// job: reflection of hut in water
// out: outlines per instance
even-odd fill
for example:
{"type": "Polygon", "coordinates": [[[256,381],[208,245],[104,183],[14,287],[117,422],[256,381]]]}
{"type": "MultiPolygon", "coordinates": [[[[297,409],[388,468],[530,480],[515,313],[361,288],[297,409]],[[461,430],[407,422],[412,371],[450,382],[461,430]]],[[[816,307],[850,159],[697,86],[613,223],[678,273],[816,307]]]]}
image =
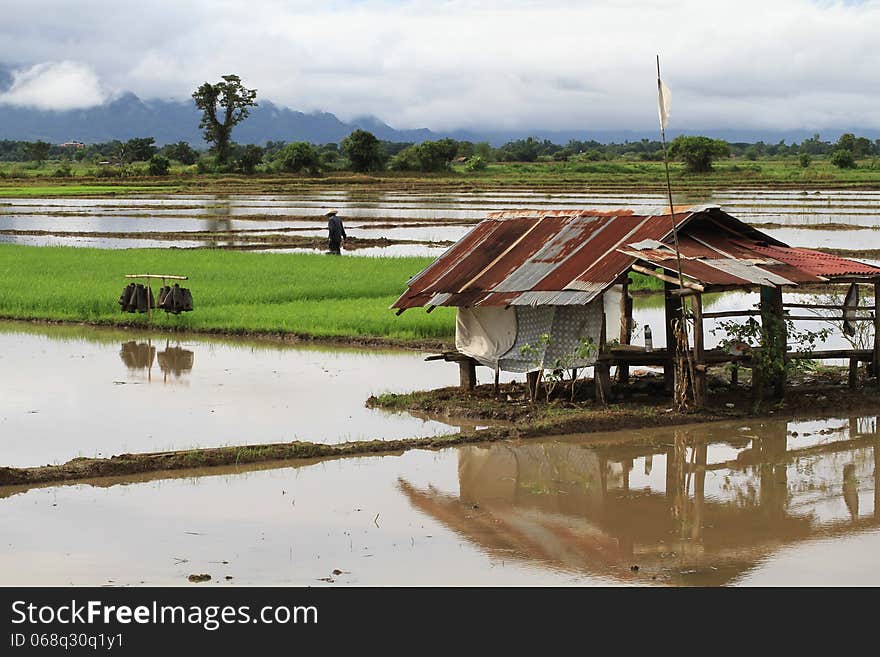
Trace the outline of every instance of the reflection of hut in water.
{"type": "Polygon", "coordinates": [[[401,479],[398,485],[413,505],[473,542],[505,558],[514,557],[571,571],[625,578],[657,577],[679,583],[727,584],[782,547],[816,537],[838,535],[880,526],[880,446],[877,434],[858,434],[855,420],[840,430],[841,441],[827,442],[828,435],[815,435],[815,441],[788,438],[784,421],[767,427],[748,449],[736,450],[743,442],[702,436],[691,430],[676,430],[664,444],[621,444],[590,448],[573,441],[461,447],[459,451],[459,496],[416,487],[401,479]]]}
{"type": "Polygon", "coordinates": [[[127,368],[134,371],[145,369],[149,370],[152,366],[156,355],[156,348],[150,343],[145,343],[134,341],[129,341],[122,344],[120,350],[120,356],[127,368]]]}

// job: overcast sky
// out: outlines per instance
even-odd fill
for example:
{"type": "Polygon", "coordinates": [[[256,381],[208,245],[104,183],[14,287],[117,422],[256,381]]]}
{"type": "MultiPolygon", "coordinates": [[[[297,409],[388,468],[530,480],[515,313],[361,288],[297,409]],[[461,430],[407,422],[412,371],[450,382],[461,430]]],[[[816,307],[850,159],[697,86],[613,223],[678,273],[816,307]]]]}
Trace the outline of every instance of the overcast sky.
{"type": "Polygon", "coordinates": [[[665,79],[673,94],[670,127],[790,129],[836,127],[880,128],[880,2],[834,2],[799,0],[679,0],[422,2],[418,1],[142,0],[0,0],[0,65],[14,69],[14,81],[0,102],[49,108],[82,107],[97,104],[129,89],[143,98],[186,99],[200,83],[234,72],[263,98],[304,111],[326,110],[344,119],[373,114],[397,128],[564,129],[643,129],[656,127],[655,54],[660,53],[665,79]]]}

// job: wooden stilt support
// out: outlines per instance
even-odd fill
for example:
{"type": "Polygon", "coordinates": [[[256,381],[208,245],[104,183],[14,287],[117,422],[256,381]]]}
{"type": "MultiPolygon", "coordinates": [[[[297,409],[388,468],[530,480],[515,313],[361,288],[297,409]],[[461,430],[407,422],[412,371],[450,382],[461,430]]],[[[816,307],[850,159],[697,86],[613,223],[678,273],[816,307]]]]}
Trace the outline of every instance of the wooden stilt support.
{"type": "MultiPolygon", "coordinates": [[[[874,315],[874,339],[871,369],[876,381],[880,384],[880,311],[875,310],[874,315]]],[[[880,309],[880,279],[875,279],[873,284],[874,292],[874,303],[875,309],[880,309]]]]}
{"type": "Polygon", "coordinates": [[[476,385],[476,361],[471,358],[459,360],[460,376],[460,387],[467,390],[472,390],[476,385]]]}
{"type": "Polygon", "coordinates": [[[540,371],[536,370],[527,373],[527,385],[529,393],[531,399],[537,399],[537,388],[539,381],[540,371]]]}
{"type": "MultiPolygon", "coordinates": [[[[606,360],[597,360],[594,366],[594,378],[596,402],[600,404],[605,404],[609,401],[611,389],[610,366],[610,362],[606,360]]],[[[605,313],[603,311],[602,316],[598,349],[598,355],[604,354],[606,350],[607,334],[605,313]]]]}
{"type": "MultiPolygon", "coordinates": [[[[631,342],[633,305],[633,301],[628,292],[629,284],[629,278],[622,286],[622,297],[620,311],[620,318],[619,341],[621,345],[629,345],[631,342]]],[[[617,369],[618,382],[625,383],[629,380],[629,365],[618,364],[617,369]]]]}
{"type": "Polygon", "coordinates": [[[664,367],[664,389],[671,394],[674,390],[675,372],[674,358],[675,346],[674,321],[681,317],[681,297],[675,296],[670,294],[671,291],[680,289],[667,281],[664,286],[665,294],[665,323],[666,349],[671,358],[664,367]]]}
{"type": "Polygon", "coordinates": [[[858,374],[858,370],[859,362],[857,358],[849,358],[848,379],[848,386],[851,390],[857,386],[858,374]]]}
{"type": "MultiPolygon", "coordinates": [[[[768,344],[763,344],[762,348],[770,352],[770,359],[774,362],[784,362],[787,338],[782,299],[782,288],[762,285],[760,293],[760,307],[765,339],[768,344]]],[[[761,387],[772,393],[774,397],[781,398],[784,394],[786,378],[784,367],[779,367],[770,372],[753,372],[761,376],[761,387]]]]}
{"type": "Polygon", "coordinates": [[[611,395],[611,387],[610,364],[608,361],[597,361],[594,370],[594,377],[596,402],[603,405],[608,403],[611,395]]]}
{"type": "Polygon", "coordinates": [[[694,328],[694,346],[693,350],[694,360],[694,390],[695,404],[698,409],[706,405],[707,398],[707,373],[705,365],[704,350],[704,337],[702,311],[702,294],[697,294],[692,297],[692,305],[694,328]]]}

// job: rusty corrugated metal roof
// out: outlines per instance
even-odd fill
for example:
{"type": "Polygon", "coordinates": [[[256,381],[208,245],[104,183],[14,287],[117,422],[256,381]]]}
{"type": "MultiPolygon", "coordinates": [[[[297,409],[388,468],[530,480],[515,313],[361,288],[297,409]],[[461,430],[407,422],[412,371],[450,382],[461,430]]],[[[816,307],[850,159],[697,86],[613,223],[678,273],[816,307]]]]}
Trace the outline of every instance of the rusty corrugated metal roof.
{"type": "MultiPolygon", "coordinates": [[[[421,273],[409,280],[408,289],[391,307],[401,309],[419,306],[482,306],[586,304],[613,284],[637,262],[675,272],[678,265],[672,241],[672,224],[668,207],[652,211],[625,209],[610,211],[575,209],[553,210],[528,209],[493,212],[421,273]]],[[[791,285],[820,281],[837,276],[880,276],[880,268],[817,252],[792,248],[723,212],[717,205],[675,206],[683,275],[707,286],[791,285]]]]}

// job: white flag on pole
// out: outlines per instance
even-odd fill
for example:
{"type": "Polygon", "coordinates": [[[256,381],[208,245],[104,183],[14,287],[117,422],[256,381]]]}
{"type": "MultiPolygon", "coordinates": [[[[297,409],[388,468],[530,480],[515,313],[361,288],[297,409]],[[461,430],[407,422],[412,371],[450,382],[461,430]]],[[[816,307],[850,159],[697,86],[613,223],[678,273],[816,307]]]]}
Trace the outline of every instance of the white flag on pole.
{"type": "Polygon", "coordinates": [[[671,91],[664,82],[658,78],[658,110],[661,128],[661,129],[665,131],[670,113],[671,97],[671,91]]]}

